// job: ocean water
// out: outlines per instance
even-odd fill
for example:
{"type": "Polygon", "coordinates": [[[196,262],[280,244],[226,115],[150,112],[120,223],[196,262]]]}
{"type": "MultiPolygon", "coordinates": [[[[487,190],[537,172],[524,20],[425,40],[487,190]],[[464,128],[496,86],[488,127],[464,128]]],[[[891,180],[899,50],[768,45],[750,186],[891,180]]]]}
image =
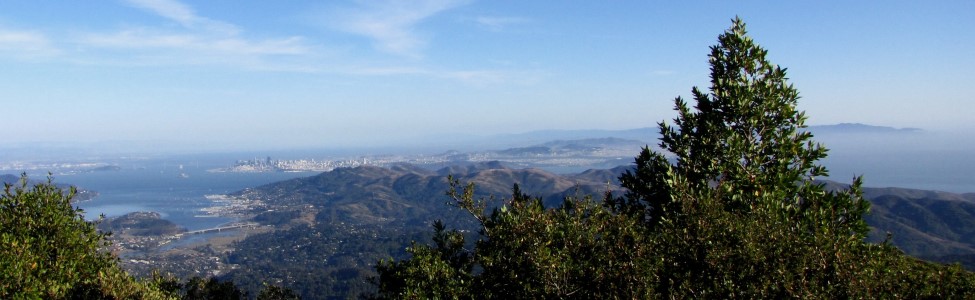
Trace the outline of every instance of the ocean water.
{"type": "Polygon", "coordinates": [[[921,135],[856,135],[826,136],[816,140],[823,142],[830,150],[827,157],[820,162],[830,170],[830,180],[847,183],[852,181],[853,176],[863,176],[864,186],[871,187],[895,187],[942,191],[956,193],[975,193],[975,137],[969,135],[932,133],[921,135]]]}
{"type": "Polygon", "coordinates": [[[55,182],[72,184],[81,188],[97,191],[99,195],[92,200],[79,202],[78,206],[84,210],[87,219],[96,219],[100,215],[112,217],[138,211],[151,211],[160,213],[162,217],[190,230],[210,228],[235,221],[231,218],[208,216],[201,209],[221,204],[206,199],[205,195],[216,194],[225,194],[278,181],[318,174],[311,172],[288,173],[282,172],[256,173],[220,173],[206,172],[210,168],[221,167],[233,163],[234,159],[214,161],[203,161],[191,159],[170,158],[168,159],[126,161],[117,163],[121,170],[116,171],[100,171],[74,174],[54,175],[55,182]]]}

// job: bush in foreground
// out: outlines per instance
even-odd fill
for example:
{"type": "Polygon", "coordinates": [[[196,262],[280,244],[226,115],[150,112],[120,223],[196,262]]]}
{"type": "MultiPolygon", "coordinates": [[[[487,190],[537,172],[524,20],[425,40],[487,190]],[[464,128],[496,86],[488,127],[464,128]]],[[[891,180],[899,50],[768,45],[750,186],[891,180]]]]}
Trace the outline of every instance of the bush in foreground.
{"type": "Polygon", "coordinates": [[[82,211],[72,206],[71,200],[75,194],[75,188],[65,191],[50,182],[29,185],[25,174],[17,184],[6,184],[0,199],[0,299],[38,299],[92,298],[125,299],[164,299],[172,297],[159,290],[153,283],[138,281],[130,276],[118,266],[116,258],[110,253],[100,250],[109,245],[105,234],[97,231],[94,224],[85,220],[82,211]]]}

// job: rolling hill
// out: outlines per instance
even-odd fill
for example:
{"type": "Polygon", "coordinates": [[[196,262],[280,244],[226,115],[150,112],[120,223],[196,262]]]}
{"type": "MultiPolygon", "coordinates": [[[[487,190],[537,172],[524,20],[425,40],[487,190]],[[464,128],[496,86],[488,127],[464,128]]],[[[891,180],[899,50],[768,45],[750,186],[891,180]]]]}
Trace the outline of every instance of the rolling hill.
{"type": "MultiPolygon", "coordinates": [[[[275,207],[293,207],[304,206],[316,213],[319,220],[340,220],[357,224],[409,226],[422,227],[439,218],[463,219],[458,210],[446,204],[449,200],[444,194],[449,188],[447,176],[452,176],[461,182],[472,182],[476,184],[478,197],[506,197],[515,183],[519,184],[524,191],[544,199],[547,205],[557,205],[566,195],[593,195],[598,198],[607,191],[621,194],[617,177],[629,168],[624,166],[611,169],[595,169],[575,174],[560,175],[538,169],[512,169],[495,162],[474,164],[449,166],[436,171],[404,164],[386,168],[369,166],[338,169],[315,176],[284,181],[238,192],[234,196],[261,200],[275,207]]],[[[872,228],[871,241],[882,242],[890,232],[892,243],[910,255],[937,261],[944,261],[948,258],[969,255],[975,257],[975,193],[965,194],[890,187],[886,188],[864,188],[864,196],[873,204],[867,220],[872,228]]],[[[846,188],[844,184],[833,182],[822,182],[832,189],[846,188]]]]}
{"type": "MultiPolygon", "coordinates": [[[[271,210],[260,214],[253,220],[267,224],[273,219],[279,230],[270,233],[254,235],[236,244],[236,250],[227,256],[228,263],[235,267],[222,277],[251,288],[259,288],[262,280],[271,280],[293,288],[306,295],[339,295],[369,291],[368,277],[376,275],[371,267],[378,259],[403,258],[410,241],[428,242],[431,233],[430,224],[435,220],[443,220],[448,227],[464,230],[470,235],[476,234],[474,221],[464,212],[448,204],[450,200],[444,193],[449,189],[448,174],[461,182],[474,182],[477,186],[477,196],[493,200],[492,205],[501,205],[500,198],[506,197],[515,183],[530,194],[543,198],[546,205],[555,206],[567,195],[592,195],[599,198],[606,190],[621,195],[617,177],[631,167],[623,166],[606,170],[595,169],[568,175],[560,175],[538,169],[512,169],[497,162],[457,165],[434,170],[403,164],[387,168],[370,166],[337,169],[314,176],[278,182],[237,192],[231,196],[260,200],[271,210]]],[[[975,269],[975,194],[962,194],[899,188],[864,188],[865,197],[873,204],[867,220],[872,229],[869,240],[882,243],[890,232],[890,242],[910,255],[932,261],[962,263],[967,269],[975,269]]],[[[845,184],[823,181],[828,188],[844,188],[845,184]]]]}

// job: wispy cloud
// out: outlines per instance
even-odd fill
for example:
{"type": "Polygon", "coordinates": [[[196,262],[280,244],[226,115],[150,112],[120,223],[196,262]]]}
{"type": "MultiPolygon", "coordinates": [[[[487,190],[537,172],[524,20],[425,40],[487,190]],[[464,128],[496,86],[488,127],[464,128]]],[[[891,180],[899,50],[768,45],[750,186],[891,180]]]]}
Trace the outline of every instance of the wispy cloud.
{"type": "Polygon", "coordinates": [[[78,43],[89,47],[101,49],[99,57],[88,57],[88,62],[143,66],[158,65],[213,65],[255,70],[292,71],[308,72],[316,70],[307,64],[314,51],[306,43],[305,39],[300,37],[288,37],[273,39],[251,39],[235,36],[216,36],[203,34],[166,32],[143,28],[139,28],[110,33],[91,33],[78,36],[78,43]]]}
{"type": "MultiPolygon", "coordinates": [[[[384,57],[374,61],[373,56],[330,50],[319,41],[296,35],[286,35],[255,37],[235,24],[209,18],[197,12],[190,6],[174,0],[124,0],[130,6],[160,17],[140,24],[93,31],[70,30],[57,35],[51,32],[15,30],[0,27],[0,56],[25,60],[31,59],[58,60],[79,64],[134,67],[181,66],[217,66],[262,71],[325,73],[355,76],[386,76],[426,78],[459,82],[474,86],[515,85],[532,84],[544,77],[544,73],[536,70],[520,70],[508,63],[504,69],[456,69],[442,67],[430,62],[401,61],[397,58],[384,57]]],[[[367,37],[374,42],[377,49],[407,58],[419,58],[427,41],[417,29],[419,24],[447,10],[465,3],[457,0],[426,0],[418,3],[393,1],[371,4],[361,3],[353,11],[339,15],[333,26],[341,25],[343,31],[367,37]]],[[[477,22],[499,26],[522,21],[510,18],[487,18],[477,22]]]]}
{"type": "Polygon", "coordinates": [[[0,53],[5,53],[9,55],[21,58],[36,58],[56,55],[60,53],[60,50],[56,48],[47,36],[42,33],[33,31],[13,30],[0,28],[0,53]]]}
{"type": "Polygon", "coordinates": [[[298,36],[289,36],[269,38],[256,38],[248,37],[245,32],[233,24],[200,16],[190,7],[180,2],[172,0],[126,0],[130,5],[142,9],[178,24],[182,28],[173,28],[169,26],[147,26],[135,27],[131,26],[112,32],[89,32],[76,34],[73,41],[84,47],[104,50],[91,53],[109,53],[98,57],[89,57],[84,61],[113,61],[117,64],[146,65],[158,64],[163,65],[181,64],[202,65],[221,65],[251,69],[296,70],[308,71],[307,64],[293,61],[297,59],[305,59],[315,52],[305,38],[298,36]]]}
{"type": "Polygon", "coordinates": [[[196,15],[189,7],[180,2],[168,0],[127,0],[127,2],[133,5],[153,12],[161,16],[175,21],[185,26],[189,27],[198,22],[201,18],[196,15]]]}
{"type": "Polygon", "coordinates": [[[195,29],[204,29],[209,31],[222,32],[230,34],[236,34],[240,30],[235,26],[228,23],[214,20],[197,15],[190,7],[180,2],[172,0],[125,0],[130,4],[134,6],[148,11],[175,22],[186,28],[195,29]]]}
{"type": "Polygon", "coordinates": [[[375,3],[362,3],[361,6],[336,17],[333,25],[339,30],[364,36],[373,40],[375,47],[385,52],[403,56],[417,58],[421,56],[419,50],[426,45],[427,39],[415,29],[417,24],[442,12],[461,5],[468,2],[461,0],[433,0],[411,1],[396,1],[392,0],[375,3]]]}
{"type": "Polygon", "coordinates": [[[82,36],[81,41],[85,44],[98,47],[139,49],[166,48],[176,50],[187,50],[229,54],[248,55],[302,55],[310,52],[309,47],[304,44],[304,39],[300,37],[290,37],[277,39],[255,40],[250,40],[234,36],[215,37],[195,34],[158,32],[145,29],[130,29],[119,32],[106,34],[89,34],[82,36]]]}
{"type": "Polygon", "coordinates": [[[500,31],[509,26],[512,25],[529,22],[530,20],[526,18],[512,17],[496,17],[482,16],[474,19],[477,24],[492,31],[500,31]]]}

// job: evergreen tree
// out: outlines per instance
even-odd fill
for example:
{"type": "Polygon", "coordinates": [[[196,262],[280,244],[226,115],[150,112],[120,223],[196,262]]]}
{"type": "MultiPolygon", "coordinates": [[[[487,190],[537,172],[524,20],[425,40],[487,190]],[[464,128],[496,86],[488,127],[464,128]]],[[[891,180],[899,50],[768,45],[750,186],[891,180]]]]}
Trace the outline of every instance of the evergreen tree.
{"type": "Polygon", "coordinates": [[[799,92],[787,81],[785,69],[771,64],[766,58],[767,52],[747,36],[744,23],[736,18],[732,26],[718,38],[718,45],[710,47],[711,84],[709,93],[693,88],[694,110],[679,96],[674,102],[678,117],[673,120],[674,126],[660,122],[661,148],[674,157],[672,164],[664,154],[645,148],[637,159],[637,169],[621,176],[621,182],[629,192],[623,197],[607,203],[617,211],[639,217],[654,229],[655,249],[670,261],[662,272],[660,291],[686,291],[692,293],[683,296],[798,296],[823,293],[846,296],[843,285],[852,280],[868,228],[862,217],[870,205],[860,194],[860,179],[856,178],[848,191],[827,191],[813,180],[828,173],[817,161],[826,156],[826,149],[811,140],[812,135],[804,129],[805,115],[796,109],[799,92]],[[795,280],[780,280],[784,276],[795,280]]]}
{"type": "Polygon", "coordinates": [[[719,37],[719,44],[711,47],[711,82],[710,93],[703,92],[696,87],[692,89],[696,110],[692,111],[681,97],[675,98],[675,109],[679,115],[674,120],[675,127],[663,122],[659,123],[661,138],[660,147],[673,156],[674,164],[670,163],[664,154],[645,148],[637,158],[637,170],[621,175],[622,185],[629,191],[626,196],[611,204],[621,211],[638,212],[653,226],[665,219],[681,216],[680,199],[674,199],[678,188],[712,192],[728,211],[740,212],[754,209],[754,205],[766,201],[778,202],[786,209],[797,213],[818,205],[836,205],[839,211],[836,225],[858,234],[863,234],[867,228],[862,218],[869,205],[859,194],[860,180],[856,177],[848,198],[828,199],[821,196],[823,188],[812,181],[816,177],[827,175],[827,170],[815,162],[825,157],[827,150],[811,140],[812,134],[803,130],[806,116],[795,108],[799,98],[797,90],[786,81],[786,70],[766,60],[767,51],[756,44],[746,33],[744,23],[736,17],[731,28],[719,37]]]}
{"type": "Polygon", "coordinates": [[[678,96],[674,102],[678,115],[671,124],[660,123],[662,153],[644,148],[636,159],[636,169],[620,176],[626,192],[622,197],[607,196],[601,206],[587,200],[568,199],[559,208],[545,209],[539,199],[526,196],[516,186],[511,200],[488,215],[485,200],[473,200],[473,184],[460,193],[450,190],[457,204],[480,221],[481,233],[472,250],[467,250],[459,232],[448,232],[438,223],[436,247],[413,244],[410,260],[378,264],[380,296],[392,298],[883,298],[971,297],[975,291],[975,276],[955,266],[940,266],[910,258],[886,243],[878,245],[864,242],[868,228],[863,218],[869,207],[860,192],[861,178],[855,178],[847,191],[829,191],[813,180],[828,173],[817,161],[826,156],[826,149],[812,141],[812,135],[804,129],[805,115],[797,109],[798,91],[787,82],[786,70],[767,62],[767,52],[746,35],[745,24],[738,18],[710,50],[711,84],[708,93],[693,87],[694,109],[678,96]],[[451,243],[441,242],[449,235],[451,243]]]}

